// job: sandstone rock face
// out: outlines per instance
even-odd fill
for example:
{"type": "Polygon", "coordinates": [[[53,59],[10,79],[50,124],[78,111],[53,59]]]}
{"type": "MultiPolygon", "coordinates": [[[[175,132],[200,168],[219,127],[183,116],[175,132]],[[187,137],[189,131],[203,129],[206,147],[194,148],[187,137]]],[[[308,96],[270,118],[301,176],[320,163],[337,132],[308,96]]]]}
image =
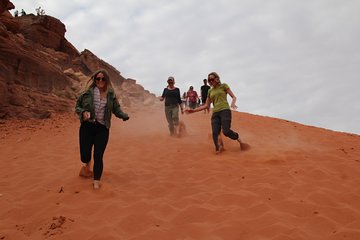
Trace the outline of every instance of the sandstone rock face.
{"type": "Polygon", "coordinates": [[[155,94],[151,94],[150,92],[145,90],[142,86],[136,83],[136,80],[130,79],[126,79],[122,76],[118,70],[104,61],[100,59],[96,56],[89,50],[85,49],[80,55],[81,63],[84,64],[89,71],[90,74],[100,68],[105,69],[109,72],[109,74],[112,82],[117,92],[121,105],[122,106],[127,107],[146,106],[158,103],[158,99],[156,98],[155,94]]]}
{"type": "Polygon", "coordinates": [[[64,38],[66,30],[65,26],[62,22],[57,19],[50,16],[43,15],[41,16],[36,16],[31,14],[20,17],[14,18],[19,24],[19,31],[23,34],[25,38],[44,47],[53,49],[57,51],[63,52],[68,54],[72,57],[75,57],[79,55],[79,52],[64,38]]]}
{"type": "Polygon", "coordinates": [[[8,0],[0,0],[0,15],[9,10],[11,10],[15,8],[14,4],[8,0]]]}
{"type": "Polygon", "coordinates": [[[121,76],[119,71],[109,64],[104,61],[100,59],[88,49],[85,49],[85,50],[81,52],[80,58],[82,63],[86,66],[91,73],[92,73],[99,69],[106,69],[108,72],[111,80],[113,84],[117,85],[121,85],[125,80],[125,78],[121,76]]]}
{"type": "Polygon", "coordinates": [[[74,111],[76,98],[87,82],[93,72],[100,68],[106,69],[109,73],[122,107],[136,107],[149,105],[157,102],[156,96],[148,92],[134,80],[124,78],[117,69],[99,58],[89,50],[86,49],[80,53],[65,37],[66,28],[62,22],[55,18],[47,15],[37,16],[31,14],[19,17],[12,17],[8,10],[13,9],[14,5],[10,1],[0,0],[0,102],[0,118],[18,117],[23,118],[42,118],[50,116],[53,111],[74,111]]]}

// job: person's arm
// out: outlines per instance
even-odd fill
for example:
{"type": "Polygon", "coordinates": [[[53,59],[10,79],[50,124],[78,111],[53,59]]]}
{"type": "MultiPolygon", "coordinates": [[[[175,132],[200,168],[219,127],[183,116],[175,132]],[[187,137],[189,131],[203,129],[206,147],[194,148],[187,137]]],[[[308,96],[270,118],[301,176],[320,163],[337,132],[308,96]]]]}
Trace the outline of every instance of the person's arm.
{"type": "Polygon", "coordinates": [[[209,97],[207,97],[206,102],[205,104],[198,107],[194,109],[189,109],[185,110],[185,113],[188,114],[201,111],[207,109],[209,109],[210,108],[211,100],[209,97]]]}
{"type": "Polygon", "coordinates": [[[231,106],[232,109],[237,109],[236,102],[237,98],[236,97],[233,93],[230,88],[227,88],[226,90],[227,94],[228,94],[232,97],[231,106]]]}
{"type": "Polygon", "coordinates": [[[81,105],[83,95],[80,95],[77,99],[75,107],[75,111],[81,120],[83,116],[82,115],[85,110],[82,107],[82,103],[81,105]]]}
{"type": "Polygon", "coordinates": [[[90,118],[90,112],[86,111],[82,106],[83,96],[84,98],[84,93],[82,93],[78,98],[76,102],[75,111],[79,117],[79,118],[82,122],[84,121],[88,121],[90,118]]]}
{"type": "Polygon", "coordinates": [[[180,89],[178,88],[177,88],[178,102],[178,104],[181,110],[182,115],[184,112],[183,106],[180,93],[180,89]]]}
{"type": "Polygon", "coordinates": [[[179,104],[181,110],[181,114],[182,114],[184,113],[184,109],[182,104],[183,103],[179,104]]]}
{"type": "Polygon", "coordinates": [[[160,101],[163,101],[165,98],[165,93],[166,89],[164,89],[161,97],[160,96],[160,101]]]}
{"type": "Polygon", "coordinates": [[[112,101],[113,99],[113,104],[112,111],[116,117],[120,118],[124,121],[127,121],[129,118],[128,114],[124,112],[123,112],[121,108],[118,100],[116,96],[117,95],[114,95],[112,101]]]}

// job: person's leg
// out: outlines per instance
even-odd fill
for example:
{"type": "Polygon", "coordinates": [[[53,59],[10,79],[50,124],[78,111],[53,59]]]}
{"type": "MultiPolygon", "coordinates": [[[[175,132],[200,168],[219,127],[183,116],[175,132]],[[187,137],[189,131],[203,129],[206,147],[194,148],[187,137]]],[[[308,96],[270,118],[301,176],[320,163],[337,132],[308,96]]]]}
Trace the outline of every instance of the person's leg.
{"type": "Polygon", "coordinates": [[[172,122],[172,123],[174,127],[174,132],[173,132],[174,134],[178,134],[178,128],[177,130],[179,123],[179,107],[177,106],[173,106],[171,110],[172,122]]]}
{"type": "Polygon", "coordinates": [[[94,132],[93,134],[94,127],[92,123],[85,122],[81,124],[79,131],[79,136],[80,156],[81,162],[83,163],[83,167],[80,170],[79,175],[83,177],[91,177],[92,173],[90,167],[90,166],[92,147],[94,143],[94,132]]]}
{"type": "Polygon", "coordinates": [[[102,175],[103,169],[103,156],[108,142],[109,136],[109,129],[108,129],[104,126],[100,124],[96,124],[96,134],[94,142],[94,180],[100,180],[102,175]]]}
{"type": "Polygon", "coordinates": [[[171,136],[174,132],[174,126],[172,116],[172,107],[170,106],[165,106],[165,111],[166,119],[168,123],[168,126],[171,136]]]}
{"type": "Polygon", "coordinates": [[[203,98],[202,99],[202,104],[203,106],[206,102],[206,99],[208,98],[205,97],[203,98]]]}
{"type": "Polygon", "coordinates": [[[221,118],[221,122],[223,134],[227,137],[233,139],[231,140],[236,140],[239,138],[239,134],[238,133],[231,130],[231,121],[232,117],[231,114],[231,110],[223,110],[219,112],[219,114],[221,118]]]}
{"type": "Polygon", "coordinates": [[[213,141],[215,146],[215,150],[218,151],[220,147],[218,143],[218,139],[221,131],[221,121],[220,117],[218,113],[213,113],[211,120],[212,131],[213,141]]]}
{"type": "Polygon", "coordinates": [[[224,135],[232,139],[233,140],[237,140],[239,144],[241,150],[246,150],[250,149],[250,145],[241,141],[239,134],[231,129],[231,111],[229,110],[223,110],[225,111],[221,111],[221,115],[222,119],[221,120],[222,128],[224,135]]]}
{"type": "Polygon", "coordinates": [[[93,127],[91,123],[90,123],[85,122],[81,124],[79,131],[79,138],[80,154],[80,158],[83,163],[89,163],[91,159],[91,155],[92,147],[94,143],[93,140],[94,140],[93,135],[93,131],[92,127],[93,127]]]}
{"type": "MultiPolygon", "coordinates": [[[[206,98],[202,98],[202,104],[203,106],[206,102],[206,98]]],[[[204,108],[204,113],[208,112],[208,111],[207,107],[205,110],[204,108]]]]}

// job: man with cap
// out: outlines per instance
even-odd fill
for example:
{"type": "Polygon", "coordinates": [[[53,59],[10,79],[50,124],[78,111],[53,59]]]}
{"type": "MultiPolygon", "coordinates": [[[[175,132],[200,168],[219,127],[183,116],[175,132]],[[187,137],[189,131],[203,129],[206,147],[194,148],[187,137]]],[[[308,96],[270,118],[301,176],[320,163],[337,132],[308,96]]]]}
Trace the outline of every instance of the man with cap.
{"type": "Polygon", "coordinates": [[[165,101],[165,113],[171,137],[172,136],[176,136],[179,134],[177,129],[179,124],[179,107],[181,108],[181,112],[183,115],[184,110],[183,110],[181,97],[179,88],[178,88],[174,86],[175,82],[174,77],[170,76],[167,81],[168,84],[166,88],[164,88],[160,101],[166,100],[165,101]]]}

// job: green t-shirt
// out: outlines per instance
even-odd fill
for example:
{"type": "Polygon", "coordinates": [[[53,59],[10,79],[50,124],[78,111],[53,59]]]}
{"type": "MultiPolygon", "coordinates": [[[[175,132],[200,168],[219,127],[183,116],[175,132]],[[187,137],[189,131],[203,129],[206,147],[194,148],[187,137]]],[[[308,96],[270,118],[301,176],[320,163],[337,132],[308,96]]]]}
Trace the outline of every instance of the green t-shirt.
{"type": "Polygon", "coordinates": [[[226,92],[229,87],[226,83],[223,83],[218,86],[219,87],[209,89],[208,93],[208,97],[210,97],[212,104],[213,102],[214,109],[213,107],[213,112],[218,112],[226,109],[230,109],[230,107],[227,100],[227,92],[226,92]]]}

